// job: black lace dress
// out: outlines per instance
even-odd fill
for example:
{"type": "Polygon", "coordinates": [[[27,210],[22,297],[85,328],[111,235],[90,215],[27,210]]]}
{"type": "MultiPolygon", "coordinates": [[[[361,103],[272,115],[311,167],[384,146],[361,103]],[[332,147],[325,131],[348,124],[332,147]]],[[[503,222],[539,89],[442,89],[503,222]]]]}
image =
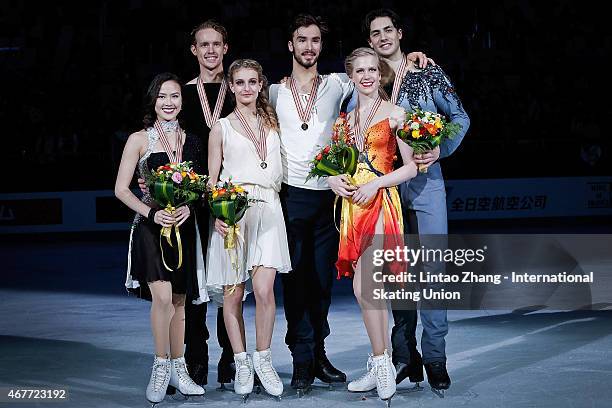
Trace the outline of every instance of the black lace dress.
{"type": "MultiPolygon", "coordinates": [[[[142,298],[151,300],[151,295],[147,283],[157,281],[169,281],[172,285],[172,292],[176,294],[186,294],[188,302],[199,299],[198,268],[203,268],[203,262],[198,260],[197,242],[194,212],[194,208],[202,205],[201,200],[190,205],[191,215],[180,227],[180,232],[182,248],[182,266],[176,270],[178,259],[177,243],[173,232],[172,239],[173,248],[169,246],[164,237],[161,241],[163,255],[167,265],[174,270],[170,271],[164,266],[160,244],[160,234],[161,226],[150,221],[137,213],[131,228],[126,288],[131,292],[142,298]]],[[[169,159],[165,152],[156,152],[152,151],[158,139],[157,132],[151,128],[147,130],[149,142],[147,151],[139,161],[138,168],[140,176],[148,175],[151,170],[168,163],[169,159]]],[[[187,134],[183,149],[182,161],[192,161],[196,172],[202,175],[201,160],[201,145],[199,139],[191,134],[187,134]]],[[[142,201],[148,205],[159,207],[148,193],[142,196],[142,201]]],[[[203,277],[203,270],[199,273],[203,277]]]]}

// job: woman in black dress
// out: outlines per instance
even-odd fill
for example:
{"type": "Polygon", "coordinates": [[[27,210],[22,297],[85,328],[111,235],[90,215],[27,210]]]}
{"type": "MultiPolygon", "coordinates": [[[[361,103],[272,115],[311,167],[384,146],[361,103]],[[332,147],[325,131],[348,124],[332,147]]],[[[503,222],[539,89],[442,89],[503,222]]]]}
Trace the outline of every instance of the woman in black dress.
{"type": "MultiPolygon", "coordinates": [[[[181,206],[172,214],[158,207],[147,192],[140,200],[128,188],[137,168],[141,178],[158,167],[171,162],[192,161],[196,172],[201,172],[198,165],[201,152],[199,140],[194,136],[187,134],[182,130],[177,118],[182,106],[182,94],[179,80],[174,74],[164,73],[156,76],[149,87],[146,97],[146,111],[144,119],[144,129],[130,135],[123,152],[115,187],[115,196],[137,213],[131,229],[126,287],[144,298],[151,299],[151,323],[155,346],[155,356],[150,381],[145,394],[149,401],[155,403],[162,401],[169,385],[176,388],[185,395],[204,395],[204,389],[192,381],[187,372],[184,357],[184,318],[186,301],[201,301],[200,296],[197,278],[196,236],[194,218],[189,206],[181,206]],[[180,268],[170,271],[164,265],[160,248],[160,228],[175,225],[180,226],[184,262],[180,268]]],[[[173,265],[177,265],[172,248],[163,248],[166,261],[173,265]]]]}

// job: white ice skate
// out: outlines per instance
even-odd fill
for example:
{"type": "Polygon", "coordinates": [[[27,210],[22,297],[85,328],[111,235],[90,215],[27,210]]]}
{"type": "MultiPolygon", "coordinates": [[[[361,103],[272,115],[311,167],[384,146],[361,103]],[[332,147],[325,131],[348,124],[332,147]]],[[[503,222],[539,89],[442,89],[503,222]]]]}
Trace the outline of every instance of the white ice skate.
{"type": "Polygon", "coordinates": [[[353,392],[367,392],[373,390],[376,386],[376,377],[374,373],[373,366],[373,355],[369,354],[366,366],[366,373],[357,379],[352,381],[348,385],[348,391],[353,392]]]}
{"type": "Polygon", "coordinates": [[[262,385],[267,393],[280,399],[280,396],[283,391],[283,384],[274,367],[273,368],[271,353],[269,347],[267,350],[259,351],[255,351],[253,355],[253,362],[254,368],[262,385]]]}
{"type": "Polygon", "coordinates": [[[205,391],[204,388],[195,383],[188,374],[184,357],[173,359],[171,359],[171,372],[169,384],[177,389],[182,394],[186,396],[195,396],[204,395],[205,391]]]}
{"type": "Polygon", "coordinates": [[[373,369],[376,379],[376,387],[379,398],[386,402],[388,407],[390,405],[391,399],[394,395],[396,391],[396,384],[395,380],[396,376],[396,370],[386,349],[383,354],[378,356],[374,356],[372,360],[373,369]]]}
{"type": "Polygon", "coordinates": [[[166,358],[162,358],[155,356],[149,383],[146,390],[146,397],[148,401],[154,404],[161,402],[164,399],[171,375],[171,361],[166,358]]]}
{"type": "Polygon", "coordinates": [[[234,389],[235,393],[241,395],[245,403],[253,389],[254,381],[253,363],[250,356],[245,352],[242,353],[234,354],[234,358],[236,371],[235,370],[234,389]]]}

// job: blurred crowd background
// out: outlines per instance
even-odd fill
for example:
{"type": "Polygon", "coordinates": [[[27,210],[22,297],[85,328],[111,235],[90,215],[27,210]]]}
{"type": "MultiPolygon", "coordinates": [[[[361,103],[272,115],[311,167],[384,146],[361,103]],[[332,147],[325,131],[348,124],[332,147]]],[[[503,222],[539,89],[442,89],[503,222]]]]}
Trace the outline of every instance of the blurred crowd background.
{"type": "Polygon", "coordinates": [[[142,96],[154,74],[164,71],[176,72],[185,82],[197,76],[197,62],[189,51],[191,28],[209,18],[216,18],[228,27],[230,49],[224,65],[239,57],[256,58],[263,66],[266,74],[273,83],[291,72],[291,57],[287,49],[287,24],[300,11],[324,16],[331,27],[320,60],[320,73],[343,72],[343,57],[356,47],[366,44],[361,32],[361,19],[372,8],[389,7],[401,14],[404,32],[403,49],[423,51],[444,69],[451,78],[473,122],[457,154],[443,162],[444,175],[450,179],[611,175],[611,145],[605,120],[611,117],[609,63],[612,45],[612,31],[606,14],[594,3],[565,0],[549,1],[507,0],[340,1],[228,0],[222,1],[126,0],[74,2],[62,1],[49,2],[5,0],[0,3],[0,122],[4,127],[1,137],[4,168],[3,192],[112,189],[123,146],[129,134],[142,127],[142,96]]]}

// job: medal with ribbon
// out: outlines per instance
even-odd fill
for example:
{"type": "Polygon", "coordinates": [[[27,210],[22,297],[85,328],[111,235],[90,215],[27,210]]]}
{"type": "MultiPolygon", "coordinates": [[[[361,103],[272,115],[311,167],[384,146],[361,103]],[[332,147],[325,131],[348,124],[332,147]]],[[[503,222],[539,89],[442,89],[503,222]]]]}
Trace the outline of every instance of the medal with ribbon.
{"type": "Polygon", "coordinates": [[[234,112],[239,120],[245,132],[248,139],[251,140],[255,147],[258,155],[261,160],[260,166],[263,170],[267,168],[266,158],[267,154],[266,134],[262,119],[260,115],[257,115],[257,120],[259,137],[257,137],[255,133],[244,116],[242,114],[239,109],[235,108],[234,112]]]}
{"type": "Polygon", "coordinates": [[[310,118],[314,105],[316,101],[317,97],[318,86],[321,80],[318,75],[313,81],[312,87],[310,91],[310,95],[305,108],[304,108],[300,99],[299,93],[297,87],[297,82],[293,76],[290,80],[290,88],[294,101],[298,115],[298,116],[302,122],[301,129],[305,131],[308,129],[308,122],[310,118]]]}
{"type": "Polygon", "coordinates": [[[354,134],[355,142],[357,146],[362,154],[364,152],[365,148],[366,133],[382,102],[382,98],[378,97],[374,101],[364,124],[363,130],[360,125],[359,104],[359,98],[357,99],[357,103],[356,107],[354,111],[354,119],[355,123],[354,127],[355,131],[354,134]]]}
{"type": "Polygon", "coordinates": [[[408,70],[408,61],[406,56],[402,55],[402,60],[395,74],[390,103],[397,104],[398,97],[402,82],[408,70]]]}
{"type": "Polygon", "coordinates": [[[214,111],[211,112],[210,106],[208,102],[204,84],[200,77],[198,76],[196,85],[205,121],[205,122],[209,129],[211,129],[215,122],[220,118],[221,112],[227,92],[227,82],[224,80],[222,80],[218,95],[215,104],[214,111]]]}

